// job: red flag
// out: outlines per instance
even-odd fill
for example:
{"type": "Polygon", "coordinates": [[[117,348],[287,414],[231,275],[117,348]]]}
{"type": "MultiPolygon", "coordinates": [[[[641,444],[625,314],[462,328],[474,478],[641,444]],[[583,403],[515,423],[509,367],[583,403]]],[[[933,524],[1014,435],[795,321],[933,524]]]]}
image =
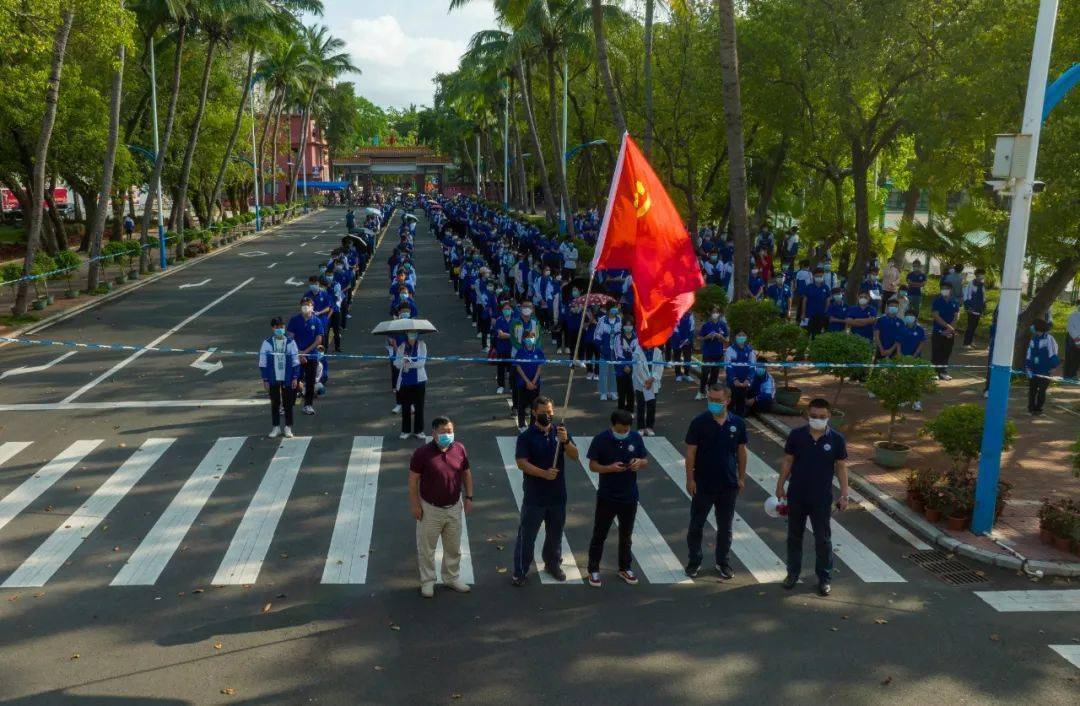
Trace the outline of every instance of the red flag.
{"type": "Polygon", "coordinates": [[[634,291],[634,307],[639,342],[642,347],[655,347],[665,343],[680,319],[694,303],[694,292],[705,284],[691,241],[679,214],[656,174],[629,135],[624,134],[591,269],[625,269],[631,272],[634,291]]]}

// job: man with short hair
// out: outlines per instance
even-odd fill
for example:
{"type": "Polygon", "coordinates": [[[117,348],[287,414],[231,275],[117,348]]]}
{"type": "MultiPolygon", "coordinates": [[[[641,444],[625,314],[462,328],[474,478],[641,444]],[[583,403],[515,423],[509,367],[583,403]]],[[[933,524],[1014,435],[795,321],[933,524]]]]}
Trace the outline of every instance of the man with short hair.
{"type": "Polygon", "coordinates": [[[300,314],[295,315],[290,319],[286,328],[287,335],[297,344],[304,388],[304,398],[303,413],[311,415],[315,414],[313,405],[318,361],[318,346],[322,344],[325,331],[320,320],[314,313],[313,299],[306,294],[301,301],[300,314]]]}
{"type": "Polygon", "coordinates": [[[717,532],[715,551],[715,568],[722,579],[731,579],[734,575],[729,558],[732,539],[732,526],[737,498],[745,483],[748,438],[744,421],[739,417],[729,413],[730,391],[728,387],[720,384],[711,386],[708,395],[708,410],[692,420],[685,437],[686,449],[685,459],[686,489],[691,498],[690,519],[687,532],[688,560],[685,571],[690,578],[696,577],[703,558],[701,545],[704,525],[711,510],[715,513],[717,532]]]}
{"type": "Polygon", "coordinates": [[[980,268],[975,270],[974,279],[964,285],[962,295],[963,305],[966,315],[966,324],[963,343],[965,348],[971,348],[980,320],[985,310],[986,299],[985,294],[984,270],[980,268]]]}
{"type": "Polygon", "coordinates": [[[459,578],[460,556],[460,545],[464,515],[471,511],[473,497],[473,482],[466,447],[455,441],[454,426],[449,418],[439,416],[432,422],[433,439],[413,452],[409,468],[408,489],[412,516],[416,521],[416,536],[421,595],[430,599],[434,594],[435,573],[434,556],[440,537],[443,545],[442,578],[444,585],[459,593],[467,593],[472,589],[459,578]]]}
{"type": "Polygon", "coordinates": [[[777,499],[788,498],[787,573],[782,586],[790,591],[800,578],[805,527],[808,518],[815,538],[815,570],[818,580],[818,591],[821,596],[829,596],[831,589],[832,555],[831,532],[832,485],[835,474],[840,483],[840,498],[836,504],[838,510],[845,510],[848,504],[848,486],[846,441],[842,435],[829,427],[830,405],[827,399],[817,398],[810,401],[807,411],[808,424],[792,430],[788,436],[775,492],[777,499]]]}

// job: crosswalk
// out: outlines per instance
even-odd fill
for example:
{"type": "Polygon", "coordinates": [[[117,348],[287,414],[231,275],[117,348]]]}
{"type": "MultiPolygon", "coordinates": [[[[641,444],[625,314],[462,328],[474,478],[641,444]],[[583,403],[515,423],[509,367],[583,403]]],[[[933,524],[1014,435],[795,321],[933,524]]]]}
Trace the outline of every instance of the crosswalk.
{"type": "MultiPolygon", "coordinates": [[[[168,472],[182,485],[161,501],[159,515],[121,551],[107,581],[111,587],[153,586],[195,571],[194,562],[207,574],[192,575],[190,580],[217,586],[257,584],[276,534],[296,529],[281,523],[305,466],[323,464],[343,470],[327,485],[326,538],[310,537],[309,545],[317,548],[315,581],[336,586],[373,583],[371,559],[377,537],[388,552],[412,552],[411,542],[380,523],[406,523],[404,512],[377,512],[379,493],[398,493],[393,502],[399,505],[406,475],[385,462],[387,452],[382,436],[355,436],[342,458],[324,458],[324,452],[308,454],[313,438],[299,437],[255,444],[246,436],[219,437],[198,448],[176,444],[174,438],[147,438],[122,454],[101,439],[75,440],[53,457],[20,464],[38,442],[10,441],[0,442],[0,479],[10,488],[0,499],[0,544],[23,521],[46,525],[42,540],[17,557],[7,552],[0,570],[0,588],[42,587],[58,576],[78,579],[80,549],[123,502],[138,504],[150,493],[161,493],[158,474],[168,472]],[[85,484],[88,465],[105,478],[70,515],[61,518],[36,512],[52,499],[49,493],[70,492],[73,479],[85,484]],[[258,487],[237,499],[221,482],[229,471],[245,467],[258,487]],[[212,546],[201,541],[199,562],[177,560],[184,546],[193,542],[196,527],[200,540],[213,531],[212,546]],[[222,516],[222,495],[228,496],[229,517],[222,516]],[[249,460],[254,452],[262,461],[249,460]]],[[[654,436],[646,441],[651,486],[644,491],[632,535],[635,566],[646,583],[666,585],[694,583],[684,573],[686,512],[678,507],[687,500],[683,454],[667,438],[654,436]]],[[[782,521],[768,520],[758,505],[775,485],[776,471],[751,451],[748,474],[765,492],[749,487],[742,493],[733,528],[732,559],[749,582],[776,583],[784,578],[782,521]]],[[[838,562],[863,583],[904,583],[904,575],[854,534],[845,514],[832,522],[838,562]]],[[[515,517],[522,503],[522,475],[515,462],[515,436],[496,436],[469,444],[474,456],[500,460],[504,471],[493,476],[500,486],[504,475],[515,505],[500,511],[504,523],[509,509],[515,517]]],[[[466,524],[463,528],[461,578],[469,584],[505,573],[510,558],[484,553],[484,565],[477,565],[466,524]]],[[[582,585],[588,537],[579,525],[562,537],[563,568],[569,585],[582,585]]],[[[585,488],[598,486],[598,475],[587,470],[588,437],[577,437],[581,460],[567,463],[567,482],[579,498],[585,488]]],[[[469,517],[485,529],[491,517],[469,517]]],[[[542,572],[539,580],[546,585],[559,583],[542,572]]]]}

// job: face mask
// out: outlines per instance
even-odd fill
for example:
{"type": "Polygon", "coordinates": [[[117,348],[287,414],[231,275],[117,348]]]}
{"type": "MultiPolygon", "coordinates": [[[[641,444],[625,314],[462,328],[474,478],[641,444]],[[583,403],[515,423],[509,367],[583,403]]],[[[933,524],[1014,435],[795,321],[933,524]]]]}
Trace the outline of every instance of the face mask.
{"type": "Polygon", "coordinates": [[[940,293],[943,298],[947,299],[951,297],[952,291],[949,289],[942,289],[940,293]]]}
{"type": "Polygon", "coordinates": [[[757,276],[759,274],[759,270],[757,269],[753,269],[752,268],[751,273],[753,276],[757,276]]]}
{"type": "Polygon", "coordinates": [[[1035,326],[1030,326],[1029,328],[1030,332],[1034,335],[1038,335],[1038,332],[1035,326]]]}
{"type": "Polygon", "coordinates": [[[533,312],[534,311],[530,308],[522,308],[521,310],[521,314],[526,317],[531,316],[533,312]]]}
{"type": "Polygon", "coordinates": [[[439,443],[439,447],[445,449],[450,448],[450,444],[454,443],[454,435],[452,431],[451,433],[447,434],[440,434],[437,438],[439,443]]]}
{"type": "Polygon", "coordinates": [[[616,440],[623,441],[629,437],[629,432],[615,432],[613,429],[612,434],[616,440]]]}
{"type": "Polygon", "coordinates": [[[306,315],[310,315],[313,311],[313,307],[311,306],[302,306],[301,309],[302,314],[306,315]]]}
{"type": "Polygon", "coordinates": [[[709,401],[707,405],[708,410],[712,415],[717,416],[723,415],[726,407],[725,403],[709,401]]]}
{"type": "Polygon", "coordinates": [[[275,337],[280,338],[284,337],[285,335],[285,329],[283,328],[275,328],[273,331],[275,337]]]}
{"type": "Polygon", "coordinates": [[[310,284],[309,286],[309,290],[313,292],[318,292],[319,288],[318,284],[310,284]]]}
{"type": "Polygon", "coordinates": [[[508,318],[512,315],[512,309],[506,308],[505,307],[502,311],[503,315],[508,318]]]}
{"type": "Polygon", "coordinates": [[[913,326],[916,321],[916,317],[913,315],[905,315],[904,320],[905,324],[909,326],[913,326]]]}
{"type": "Polygon", "coordinates": [[[714,321],[718,321],[721,317],[721,315],[717,312],[713,312],[710,316],[711,320],[714,321]]]}
{"type": "Polygon", "coordinates": [[[812,279],[814,279],[815,284],[820,285],[823,283],[824,279],[822,276],[816,276],[812,279]]]}
{"type": "Polygon", "coordinates": [[[628,335],[633,333],[633,327],[631,326],[623,326],[623,333],[628,335]]]}
{"type": "Polygon", "coordinates": [[[613,320],[617,318],[619,311],[614,309],[609,311],[609,318],[613,320]]]}
{"type": "Polygon", "coordinates": [[[718,256],[714,255],[710,256],[710,261],[714,263],[718,261],[718,256]]]}
{"type": "Polygon", "coordinates": [[[552,415],[543,412],[536,415],[536,421],[538,425],[542,427],[546,427],[551,424],[552,420],[552,415]]]}
{"type": "Polygon", "coordinates": [[[865,298],[861,298],[858,300],[860,305],[864,307],[868,305],[869,300],[865,298]]]}
{"type": "Polygon", "coordinates": [[[838,302],[842,302],[843,300],[843,294],[841,293],[833,295],[833,299],[838,302]]]}
{"type": "Polygon", "coordinates": [[[809,418],[809,425],[813,430],[821,431],[827,428],[828,424],[828,419],[809,418]]]}
{"type": "Polygon", "coordinates": [[[400,319],[410,319],[411,317],[411,312],[405,311],[406,312],[402,312],[398,315],[400,319]]]}
{"type": "Polygon", "coordinates": [[[760,366],[756,368],[757,375],[762,376],[766,375],[766,368],[760,366]]]}
{"type": "Polygon", "coordinates": [[[339,265],[340,266],[335,266],[335,272],[341,272],[343,271],[343,267],[339,265]]]}
{"type": "Polygon", "coordinates": [[[537,340],[529,338],[531,339],[525,339],[524,343],[527,348],[532,349],[535,345],[537,340]]]}
{"type": "Polygon", "coordinates": [[[407,334],[407,340],[412,343],[416,342],[418,339],[418,334],[413,332],[411,332],[407,334]]]}
{"type": "Polygon", "coordinates": [[[550,277],[551,273],[550,271],[546,270],[543,272],[543,276],[548,277],[550,277]]]}
{"type": "Polygon", "coordinates": [[[576,288],[572,290],[572,297],[576,298],[580,296],[580,290],[576,288]]]}
{"type": "Polygon", "coordinates": [[[747,339],[748,338],[744,335],[737,335],[736,338],[736,343],[741,345],[746,343],[747,339]]]}
{"type": "Polygon", "coordinates": [[[899,308],[896,306],[890,306],[888,307],[887,308],[887,313],[894,316],[898,314],[899,308]]]}
{"type": "Polygon", "coordinates": [[[828,272],[831,271],[831,265],[826,265],[823,267],[824,271],[828,272]]]}

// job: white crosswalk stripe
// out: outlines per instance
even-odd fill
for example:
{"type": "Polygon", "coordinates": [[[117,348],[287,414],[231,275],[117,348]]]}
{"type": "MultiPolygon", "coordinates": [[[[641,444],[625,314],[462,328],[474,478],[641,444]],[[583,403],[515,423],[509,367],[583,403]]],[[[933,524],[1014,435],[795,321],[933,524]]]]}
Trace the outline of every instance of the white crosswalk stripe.
{"type": "MultiPolygon", "coordinates": [[[[670,548],[644,508],[639,505],[632,534],[633,555],[650,583],[665,584],[692,583],[691,579],[686,576],[682,564],[670,548]]],[[[577,437],[576,441],[582,452],[578,461],[594,487],[599,488],[598,474],[588,471],[586,453],[592,441],[592,437],[577,437]]]]}
{"type": "Polygon", "coordinates": [[[218,569],[212,581],[212,585],[241,585],[255,582],[279,521],[291,492],[310,441],[312,437],[297,437],[282,441],[249,505],[218,569]]]}
{"type": "Polygon", "coordinates": [[[327,584],[353,584],[366,582],[377,492],[380,461],[382,450],[382,437],[354,437],[335,524],[328,554],[321,581],[327,584]]]}
{"type": "Polygon", "coordinates": [[[170,438],[149,438],[91,496],[88,500],[55,531],[3,584],[3,588],[34,587],[43,586],[163,454],[175,440],[170,438]]]}
{"type": "Polygon", "coordinates": [[[116,586],[153,585],[157,580],[235,457],[242,447],[246,437],[224,437],[219,438],[120,571],[110,584],[116,586]]]}
{"type": "Polygon", "coordinates": [[[104,441],[98,440],[80,440],[73,443],[39,471],[25,481],[0,501],[0,530],[4,527],[37,498],[74,467],[88,454],[104,441]]]}
{"type": "MultiPolygon", "coordinates": [[[[520,510],[523,502],[523,475],[516,465],[516,439],[512,437],[498,437],[497,441],[504,466],[518,509],[520,510]]],[[[566,583],[582,583],[582,575],[564,533],[562,543],[563,570],[566,575],[566,583]]],[[[545,563],[541,554],[546,535],[545,529],[542,525],[536,537],[535,553],[535,560],[537,568],[542,569],[545,563]]],[[[548,584],[560,584],[557,580],[544,571],[539,572],[541,583],[548,584]]]]}
{"type": "MultiPolygon", "coordinates": [[[[869,583],[898,583],[905,582],[904,578],[887,564],[849,531],[832,518],[830,522],[834,554],[840,559],[862,580],[869,583]]],[[[762,459],[753,452],[748,450],[747,475],[770,494],[774,492],[779,475],[762,459]]]]}
{"type": "MultiPolygon", "coordinates": [[[[463,512],[460,542],[459,578],[463,583],[471,585],[475,583],[475,578],[468,532],[466,516],[463,512]]],[[[437,582],[443,582],[442,569],[442,564],[444,552],[441,536],[438,540],[434,556],[435,573],[437,582]]]]}
{"type": "Polygon", "coordinates": [[[982,591],[976,591],[975,595],[999,612],[1080,612],[1080,589],[1037,589],[1035,590],[982,591]]]}
{"type": "Polygon", "coordinates": [[[1049,647],[1076,667],[1080,669],[1080,644],[1065,644],[1061,645],[1049,645],[1049,647]]]}
{"type": "Polygon", "coordinates": [[[21,451],[30,446],[33,442],[5,442],[0,444],[0,464],[1,466],[21,451]]]}
{"type": "MultiPolygon", "coordinates": [[[[759,583],[781,582],[786,575],[786,566],[779,556],[754,532],[737,511],[732,522],[732,551],[759,583]]],[[[645,440],[647,449],[665,472],[689,500],[690,496],[685,487],[685,459],[665,437],[654,437],[645,440]]],[[[717,525],[711,512],[707,520],[715,531],[717,525]]]]}

